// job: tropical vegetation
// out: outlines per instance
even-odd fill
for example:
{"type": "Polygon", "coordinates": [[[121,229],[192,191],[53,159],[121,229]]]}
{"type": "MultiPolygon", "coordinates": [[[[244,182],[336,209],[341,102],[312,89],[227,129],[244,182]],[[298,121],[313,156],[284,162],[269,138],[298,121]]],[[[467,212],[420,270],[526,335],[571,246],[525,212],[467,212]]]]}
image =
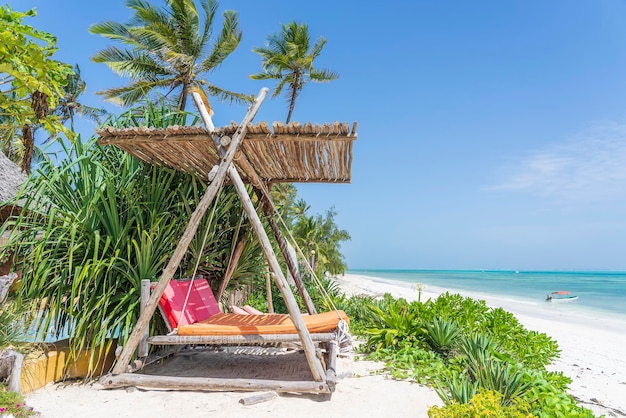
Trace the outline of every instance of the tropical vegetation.
{"type": "MultiPolygon", "coordinates": [[[[71,332],[73,353],[77,353],[89,347],[100,347],[103,351],[112,343],[112,337],[123,338],[128,335],[138,316],[140,284],[142,279],[156,280],[182,234],[187,221],[206,185],[190,175],[142,163],[116,147],[100,147],[92,139],[84,143],[79,140],[64,145],[66,158],[56,161],[45,158],[27,183],[23,197],[25,211],[14,221],[6,222],[1,229],[12,228],[13,232],[7,250],[17,253],[22,274],[17,300],[32,298],[42,301],[41,315],[36,318],[36,329],[62,336],[71,332]]],[[[231,246],[229,242],[240,222],[241,211],[232,191],[221,195],[202,227],[212,233],[205,246],[201,247],[202,232],[192,246],[180,269],[180,276],[186,277],[191,274],[197,260],[201,261],[199,271],[213,277],[225,271],[231,246]]],[[[134,109],[108,123],[115,126],[154,125],[184,123],[185,114],[162,107],[150,107],[134,109]]],[[[235,277],[250,273],[260,264],[257,256],[244,256],[235,272],[235,277]]]]}
{"type": "Polygon", "coordinates": [[[50,109],[56,107],[63,96],[63,88],[72,72],[72,67],[52,58],[57,50],[55,36],[36,29],[24,23],[23,19],[36,16],[34,9],[23,12],[16,12],[7,5],[0,8],[0,91],[0,144],[3,152],[13,160],[19,163],[24,171],[30,172],[31,161],[34,150],[34,130],[41,125],[51,136],[63,132],[70,135],[57,116],[51,113],[50,109]]]}
{"type": "Polygon", "coordinates": [[[21,418],[35,416],[36,414],[32,407],[27,406],[23,395],[13,392],[8,391],[0,384],[0,417],[8,417],[21,418]]]}
{"type": "Polygon", "coordinates": [[[233,11],[224,11],[222,25],[217,35],[213,36],[216,25],[216,16],[219,3],[215,0],[199,0],[200,9],[193,0],[165,0],[161,8],[145,0],[127,0],[126,5],[135,13],[128,23],[109,21],[93,25],[90,32],[123,43],[127,48],[110,46],[94,54],[93,61],[106,64],[116,73],[133,81],[127,86],[112,88],[100,92],[105,97],[126,106],[142,101],[149,97],[157,101],[165,97],[180,110],[185,110],[188,96],[194,86],[221,100],[238,101],[251,101],[251,96],[224,89],[202,78],[217,69],[239,44],[242,34],[239,28],[238,14],[233,11]]]}
{"type": "Polygon", "coordinates": [[[512,314],[500,308],[489,308],[484,301],[479,301],[456,294],[445,293],[436,299],[423,302],[409,302],[386,295],[381,299],[364,296],[348,298],[340,297],[335,303],[344,309],[352,319],[351,329],[364,340],[359,350],[373,360],[385,361],[388,374],[393,378],[407,379],[434,387],[446,406],[430,408],[429,415],[434,418],[449,417],[593,417],[592,412],[578,405],[566,392],[571,380],[560,372],[550,372],[546,368],[559,354],[557,343],[545,334],[525,329],[512,314]]]}
{"type": "Polygon", "coordinates": [[[62,88],[62,95],[59,99],[57,106],[51,110],[50,114],[58,117],[59,121],[63,124],[69,121],[69,131],[74,133],[74,122],[76,116],[84,116],[100,124],[102,120],[108,113],[105,109],[92,107],[81,102],[80,97],[86,90],[86,82],[81,78],[81,74],[79,66],[75,65],[73,69],[73,73],[68,74],[62,88]]]}
{"type": "Polygon", "coordinates": [[[319,57],[327,41],[322,36],[311,46],[310,36],[307,25],[291,22],[285,25],[281,25],[281,31],[268,36],[266,46],[253,49],[254,52],[260,55],[262,59],[263,71],[250,76],[254,80],[276,80],[278,83],[271,97],[276,97],[280,95],[285,87],[288,104],[288,111],[286,123],[290,122],[297,98],[307,82],[328,82],[336,79],[340,76],[333,70],[313,68],[314,60],[319,57]]]}

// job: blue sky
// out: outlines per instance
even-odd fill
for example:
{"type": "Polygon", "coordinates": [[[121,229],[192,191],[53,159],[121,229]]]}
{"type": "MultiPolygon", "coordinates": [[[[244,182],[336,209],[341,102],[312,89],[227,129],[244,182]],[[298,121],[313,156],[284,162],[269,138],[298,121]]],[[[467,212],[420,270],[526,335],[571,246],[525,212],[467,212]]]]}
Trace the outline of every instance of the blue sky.
{"type": "MultiPolygon", "coordinates": [[[[336,70],[341,78],[329,84],[308,84],[297,102],[293,120],[314,122],[359,121],[358,138],[354,145],[353,180],[349,185],[318,184],[297,186],[300,194],[318,214],[333,206],[338,210],[337,223],[352,234],[352,240],[342,246],[349,268],[480,269],[581,269],[626,270],[626,3],[622,0],[423,1],[389,0],[383,4],[349,0],[307,2],[222,0],[220,10],[237,9],[244,37],[238,49],[210,79],[222,87],[254,94],[265,84],[247,77],[260,69],[260,58],[250,50],[265,43],[266,36],[291,20],[307,23],[313,37],[324,36],[328,42],[316,66],[336,70]]],[[[88,88],[84,103],[119,111],[106,104],[93,92],[125,83],[103,65],[89,62],[91,56],[110,42],[87,32],[89,25],[106,20],[126,21],[131,15],[123,0],[88,2],[76,0],[16,0],[8,3],[17,11],[35,7],[39,14],[27,23],[58,36],[58,60],[79,65],[88,88]]],[[[284,120],[287,110],[283,97],[266,101],[255,120],[284,120]]],[[[246,108],[214,103],[216,126],[242,120],[246,108]]],[[[93,133],[93,124],[81,124],[83,135],[93,133]]]]}

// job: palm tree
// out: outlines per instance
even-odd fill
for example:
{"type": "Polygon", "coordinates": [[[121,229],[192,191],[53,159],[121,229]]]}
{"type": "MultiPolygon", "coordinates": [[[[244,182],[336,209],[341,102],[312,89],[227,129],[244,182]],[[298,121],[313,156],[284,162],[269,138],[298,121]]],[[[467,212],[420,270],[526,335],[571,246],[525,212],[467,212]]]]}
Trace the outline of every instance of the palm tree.
{"type": "Polygon", "coordinates": [[[63,87],[63,97],[60,98],[58,103],[51,113],[59,117],[60,122],[64,124],[65,122],[70,121],[70,130],[74,132],[74,116],[77,114],[81,116],[84,115],[98,123],[101,121],[101,117],[107,115],[107,110],[96,108],[82,104],[79,100],[79,96],[85,92],[86,88],[86,83],[82,80],[79,66],[76,64],[74,68],[74,73],[67,76],[66,84],[63,87]]]}
{"type": "MultiPolygon", "coordinates": [[[[305,212],[300,215],[293,227],[292,233],[297,243],[306,256],[315,254],[315,270],[318,274],[328,271],[334,274],[340,274],[345,272],[347,268],[340,250],[341,242],[351,240],[348,231],[339,229],[335,222],[336,210],[332,208],[323,215],[307,216],[305,212]]],[[[301,207],[304,202],[301,199],[297,205],[301,207]]]]}
{"type": "Polygon", "coordinates": [[[258,80],[274,79],[279,81],[272,97],[280,95],[284,87],[288,86],[286,94],[289,104],[289,111],[287,116],[286,123],[290,122],[297,97],[307,81],[320,82],[327,82],[337,79],[340,75],[330,70],[313,68],[313,62],[320,54],[327,41],[321,36],[311,48],[307,24],[290,23],[282,26],[282,31],[269,36],[266,47],[252,49],[261,56],[263,63],[263,72],[249,76],[253,79],[258,80]]]}
{"type": "Polygon", "coordinates": [[[167,97],[172,94],[171,99],[179,110],[185,110],[187,96],[191,88],[203,85],[209,94],[222,100],[239,101],[249,101],[252,97],[223,89],[198,77],[216,69],[237,47],[241,38],[241,32],[238,27],[238,14],[233,11],[224,11],[224,22],[218,36],[212,40],[215,17],[219,4],[216,0],[199,0],[202,11],[197,9],[195,0],[165,0],[163,8],[158,8],[146,0],[127,0],[125,5],[134,11],[134,17],[127,23],[109,21],[93,25],[89,32],[124,43],[129,48],[123,49],[111,46],[99,51],[91,60],[107,64],[117,74],[133,79],[131,83],[124,87],[113,88],[98,92],[109,99],[118,101],[125,106],[139,101],[158,90],[167,97]]]}

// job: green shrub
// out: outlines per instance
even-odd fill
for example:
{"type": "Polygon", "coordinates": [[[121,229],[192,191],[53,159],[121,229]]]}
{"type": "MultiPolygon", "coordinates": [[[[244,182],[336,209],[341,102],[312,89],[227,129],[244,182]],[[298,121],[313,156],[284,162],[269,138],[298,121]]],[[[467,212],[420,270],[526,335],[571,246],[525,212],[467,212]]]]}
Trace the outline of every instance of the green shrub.
{"type": "Polygon", "coordinates": [[[457,339],[460,334],[460,329],[456,323],[452,321],[440,318],[436,318],[431,322],[425,324],[427,334],[426,338],[431,348],[436,352],[442,355],[447,356],[454,347],[457,339]]]}
{"type": "Polygon", "coordinates": [[[475,396],[479,389],[479,384],[477,380],[472,380],[464,373],[453,372],[450,377],[444,379],[444,384],[437,382],[435,390],[439,396],[446,405],[455,404],[467,404],[475,396]]]}
{"type": "Polygon", "coordinates": [[[561,373],[543,372],[528,373],[527,378],[529,382],[529,390],[523,395],[523,399],[532,406],[532,411],[537,417],[544,418],[593,418],[593,413],[589,410],[581,406],[569,395],[565,391],[567,387],[567,382],[572,381],[561,373]]]}
{"type": "Polygon", "coordinates": [[[395,303],[385,298],[381,303],[370,305],[366,320],[370,324],[363,332],[367,336],[366,347],[375,350],[388,347],[403,347],[409,345],[414,345],[424,337],[426,330],[418,323],[418,312],[409,304],[403,299],[399,299],[395,303]]]}
{"type": "Polygon", "coordinates": [[[518,401],[511,405],[502,406],[502,395],[496,391],[488,390],[480,390],[467,404],[452,403],[443,407],[434,406],[429,409],[428,414],[429,418],[525,418],[534,416],[530,411],[530,407],[526,402],[518,401]]]}
{"type": "Polygon", "coordinates": [[[0,306],[0,350],[12,348],[24,354],[34,351],[38,348],[38,344],[32,343],[32,337],[29,333],[29,325],[33,317],[32,304],[25,302],[21,304],[12,299],[7,299],[0,306]]]}
{"type": "Polygon", "coordinates": [[[32,408],[27,406],[22,395],[14,392],[8,392],[4,387],[0,386],[0,416],[11,415],[16,418],[29,417],[34,415],[35,413],[32,408]]]}
{"type": "Polygon", "coordinates": [[[406,346],[398,349],[392,347],[379,349],[368,356],[369,360],[385,362],[387,370],[392,377],[398,379],[409,379],[421,384],[435,385],[444,376],[449,373],[448,367],[444,362],[439,355],[432,351],[412,346],[406,346]]]}
{"type": "Polygon", "coordinates": [[[512,314],[500,308],[493,309],[486,306],[485,302],[446,293],[433,300],[412,303],[386,295],[381,300],[368,297],[348,298],[343,303],[352,320],[351,331],[367,339],[361,349],[371,359],[385,362],[387,372],[394,378],[412,380],[435,387],[441,398],[450,406],[433,412],[435,417],[483,416],[487,417],[534,416],[545,418],[578,417],[589,418],[593,416],[590,411],[578,405],[566,391],[571,380],[561,373],[548,372],[544,367],[560,354],[557,343],[545,334],[526,330],[512,314]],[[498,406],[490,407],[494,397],[498,400],[498,406]]]}
{"type": "Polygon", "coordinates": [[[367,320],[369,313],[369,306],[374,304],[374,297],[367,295],[359,295],[344,299],[338,303],[338,308],[343,309],[350,319],[350,330],[356,335],[363,335],[363,329],[371,323],[367,320]]]}

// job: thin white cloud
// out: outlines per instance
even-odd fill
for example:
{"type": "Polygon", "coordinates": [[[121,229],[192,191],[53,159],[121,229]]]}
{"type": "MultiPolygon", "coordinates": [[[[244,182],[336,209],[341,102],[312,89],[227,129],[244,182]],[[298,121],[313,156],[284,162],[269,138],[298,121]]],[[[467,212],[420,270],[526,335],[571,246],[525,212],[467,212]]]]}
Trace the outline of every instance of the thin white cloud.
{"type": "Polygon", "coordinates": [[[505,173],[499,183],[490,187],[489,190],[506,191],[516,191],[549,197],[588,200],[626,198],[626,125],[611,124],[590,129],[581,135],[563,143],[558,143],[521,158],[519,162],[511,163],[503,169],[505,173]]]}

